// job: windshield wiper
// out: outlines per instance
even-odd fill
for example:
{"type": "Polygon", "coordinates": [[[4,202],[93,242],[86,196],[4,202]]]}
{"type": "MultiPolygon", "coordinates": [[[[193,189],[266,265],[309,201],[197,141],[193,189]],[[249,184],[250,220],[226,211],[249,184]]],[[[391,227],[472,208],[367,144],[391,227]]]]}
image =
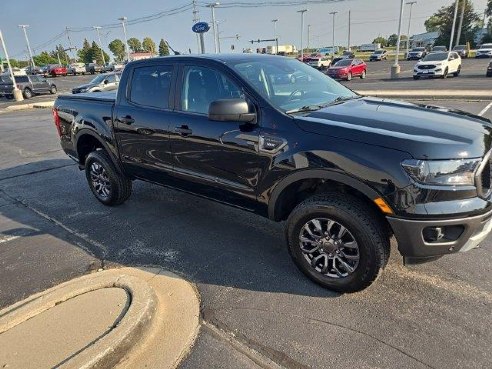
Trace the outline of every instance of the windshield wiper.
{"type": "Polygon", "coordinates": [[[290,110],[286,112],[286,114],[290,114],[303,112],[307,112],[316,111],[321,109],[326,106],[323,105],[308,105],[295,109],[290,110]]]}

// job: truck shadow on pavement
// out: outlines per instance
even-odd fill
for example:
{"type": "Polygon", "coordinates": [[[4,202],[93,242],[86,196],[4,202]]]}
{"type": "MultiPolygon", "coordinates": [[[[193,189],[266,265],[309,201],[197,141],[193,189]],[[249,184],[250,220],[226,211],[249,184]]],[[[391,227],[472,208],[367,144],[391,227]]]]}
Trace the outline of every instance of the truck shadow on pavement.
{"type": "MultiPolygon", "coordinates": [[[[0,171],[0,216],[11,220],[15,227],[8,229],[1,228],[0,237],[31,237],[47,232],[56,237],[69,237],[68,244],[88,251],[107,265],[112,263],[130,266],[159,266],[177,273],[194,283],[230,287],[255,291],[293,294],[318,297],[336,297],[340,295],[324,289],[311,282],[293,264],[287,250],[282,224],[278,224],[253,214],[177,191],[138,181],[134,181],[134,192],[126,203],[117,207],[107,207],[99,203],[90,192],[83,173],[69,160],[56,159],[37,162],[0,171]],[[32,213],[26,217],[25,212],[32,213]]],[[[55,260],[59,255],[51,255],[55,260]]]]}

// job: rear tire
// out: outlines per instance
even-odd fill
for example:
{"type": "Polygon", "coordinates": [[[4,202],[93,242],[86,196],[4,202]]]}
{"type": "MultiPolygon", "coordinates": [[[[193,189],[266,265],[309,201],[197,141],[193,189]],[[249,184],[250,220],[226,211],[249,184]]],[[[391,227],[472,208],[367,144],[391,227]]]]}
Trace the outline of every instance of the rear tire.
{"type": "Polygon", "coordinates": [[[28,99],[32,98],[33,94],[31,90],[29,88],[25,88],[23,91],[23,95],[24,99],[28,99]]]}
{"type": "Polygon", "coordinates": [[[420,78],[420,76],[413,76],[414,81],[415,80],[419,80],[420,78]]]}
{"type": "Polygon", "coordinates": [[[57,87],[54,85],[53,84],[50,88],[50,94],[56,94],[57,92],[57,87]]]}
{"type": "Polygon", "coordinates": [[[458,77],[460,74],[461,70],[461,66],[459,66],[457,71],[453,73],[454,78],[455,77],[458,77]]]}
{"type": "Polygon", "coordinates": [[[86,178],[90,188],[96,199],[105,205],[112,206],[119,205],[126,201],[130,196],[132,192],[132,182],[117,169],[106,152],[102,150],[98,150],[90,153],[87,157],[85,163],[85,168],[86,178]]]}
{"type": "Polygon", "coordinates": [[[387,263],[390,251],[390,244],[388,234],[385,229],[384,224],[379,221],[373,210],[362,201],[352,196],[336,192],[313,196],[302,202],[293,210],[288,219],[286,230],[289,252],[296,265],[307,277],[324,287],[339,292],[355,292],[366,288],[374,282],[387,263]],[[347,231],[339,238],[342,227],[347,231]],[[316,241],[311,242],[311,238],[316,241]]]}

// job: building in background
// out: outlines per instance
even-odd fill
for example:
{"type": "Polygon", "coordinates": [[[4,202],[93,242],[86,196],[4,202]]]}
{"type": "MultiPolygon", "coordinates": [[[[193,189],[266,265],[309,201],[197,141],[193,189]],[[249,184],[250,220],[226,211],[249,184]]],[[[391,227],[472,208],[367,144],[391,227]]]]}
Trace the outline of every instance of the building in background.
{"type": "Polygon", "coordinates": [[[410,38],[410,42],[411,48],[419,47],[423,47],[434,46],[434,44],[436,40],[439,36],[439,32],[425,32],[427,33],[423,33],[415,35],[414,35],[410,38]]]}
{"type": "Polygon", "coordinates": [[[130,60],[134,61],[139,60],[152,58],[156,56],[156,55],[151,52],[136,52],[134,53],[130,53],[130,60]]]}

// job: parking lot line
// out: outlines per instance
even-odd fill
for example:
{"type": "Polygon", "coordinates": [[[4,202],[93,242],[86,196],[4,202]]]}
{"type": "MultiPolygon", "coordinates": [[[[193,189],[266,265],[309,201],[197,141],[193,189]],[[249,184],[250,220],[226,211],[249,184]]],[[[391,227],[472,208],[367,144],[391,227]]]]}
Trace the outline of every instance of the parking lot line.
{"type": "Polygon", "coordinates": [[[492,102],[490,103],[477,115],[482,116],[492,107],[492,102]]]}

